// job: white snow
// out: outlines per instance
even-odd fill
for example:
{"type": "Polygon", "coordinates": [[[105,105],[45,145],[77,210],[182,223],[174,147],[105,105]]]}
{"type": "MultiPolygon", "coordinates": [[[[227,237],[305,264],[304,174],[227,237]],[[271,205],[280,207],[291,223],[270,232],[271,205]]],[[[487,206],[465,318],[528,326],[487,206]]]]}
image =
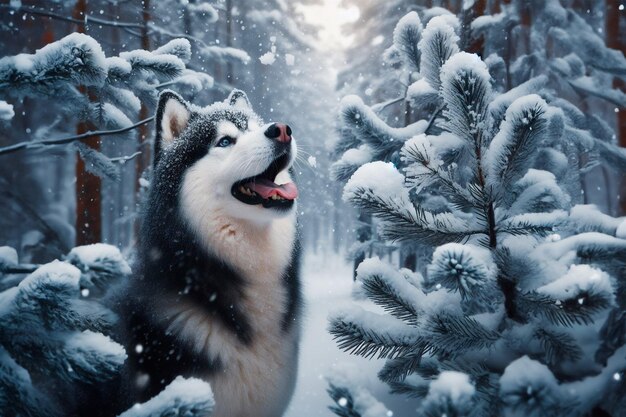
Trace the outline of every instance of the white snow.
{"type": "Polygon", "coordinates": [[[245,64],[249,63],[251,59],[247,52],[241,49],[230,47],[208,46],[203,46],[199,48],[199,53],[208,59],[217,61],[222,62],[231,61],[235,60],[245,64]]]}
{"type": "Polygon", "coordinates": [[[527,173],[519,180],[517,181],[516,185],[522,189],[538,183],[549,182],[555,182],[556,178],[554,174],[548,171],[535,169],[529,169],[527,173]]]}
{"type": "MultiPolygon", "coordinates": [[[[21,72],[28,72],[32,70],[35,63],[34,59],[34,55],[23,53],[15,55],[12,59],[15,69],[21,72]]],[[[4,57],[0,62],[1,63],[7,62],[11,62],[11,57],[4,57]]]]}
{"type": "Polygon", "coordinates": [[[287,66],[293,66],[295,63],[295,56],[292,54],[287,53],[286,55],[285,53],[285,62],[287,66]]]}
{"type": "Polygon", "coordinates": [[[75,334],[65,342],[65,349],[71,351],[79,351],[84,352],[88,355],[105,356],[109,359],[120,365],[126,360],[127,356],[126,352],[122,345],[118,344],[109,337],[101,333],[95,332],[88,330],[84,330],[83,332],[75,334]]]}
{"type": "Polygon", "coordinates": [[[547,75],[539,75],[539,76],[532,78],[516,87],[506,92],[495,97],[489,105],[490,112],[497,117],[502,117],[505,113],[510,104],[520,97],[530,94],[536,93],[542,90],[548,80],[547,75]]]}
{"type": "MultiPolygon", "coordinates": [[[[305,258],[303,270],[303,286],[305,301],[303,330],[300,350],[298,378],[295,392],[285,417],[319,416],[329,415],[328,407],[333,402],[326,392],[328,385],[326,377],[331,376],[334,381],[343,374],[353,386],[360,386],[370,392],[380,401],[391,407],[392,405],[403,406],[405,402],[403,398],[389,394],[388,386],[375,377],[385,361],[374,359],[370,360],[340,351],[327,330],[329,311],[351,306],[356,303],[351,296],[353,286],[351,265],[339,255],[328,250],[316,255],[311,254],[305,258]]],[[[376,311],[382,311],[366,301],[357,301],[358,304],[376,311]]]]}
{"type": "Polygon", "coordinates": [[[448,399],[454,404],[464,403],[470,400],[475,393],[475,387],[470,381],[469,375],[460,372],[452,371],[442,371],[434,381],[430,383],[428,395],[426,401],[431,400],[448,399]]]}
{"type": "Polygon", "coordinates": [[[212,408],[214,402],[213,393],[209,384],[201,379],[195,378],[190,378],[186,379],[179,375],[175,380],[170,383],[167,387],[156,396],[142,404],[138,404],[120,415],[119,417],[135,417],[156,416],[165,415],[167,410],[169,410],[166,414],[179,415],[180,410],[177,409],[182,405],[186,405],[198,403],[204,403],[207,408],[212,408]],[[176,407],[172,408],[173,404],[176,407]]]}
{"type": "Polygon", "coordinates": [[[565,223],[567,219],[567,212],[560,210],[555,210],[551,212],[526,213],[513,216],[508,218],[502,222],[502,228],[505,229],[509,227],[515,228],[521,225],[536,226],[550,226],[554,227],[565,223]]]}
{"type": "Polygon", "coordinates": [[[259,61],[264,65],[271,65],[275,62],[276,58],[275,54],[272,52],[266,52],[266,53],[259,57],[259,61]]]}
{"type": "Polygon", "coordinates": [[[102,263],[105,260],[114,264],[120,268],[120,273],[127,275],[131,273],[131,269],[118,248],[112,245],[101,243],[96,243],[94,244],[79,246],[72,249],[67,256],[68,261],[78,262],[80,264],[88,267],[102,263]]]}
{"type": "Polygon", "coordinates": [[[493,15],[484,15],[476,17],[471,23],[471,29],[474,31],[481,31],[493,27],[493,25],[499,24],[503,22],[506,13],[498,13],[493,15]]]}
{"type": "Polygon", "coordinates": [[[10,266],[14,266],[18,264],[18,256],[17,252],[14,248],[7,246],[0,246],[0,268],[10,266]]]}
{"type": "Polygon", "coordinates": [[[584,264],[582,265],[571,265],[567,273],[554,281],[537,289],[537,291],[558,300],[564,300],[573,298],[582,293],[601,294],[607,296],[612,299],[614,292],[610,276],[603,271],[584,264]]]}
{"type": "Polygon", "coordinates": [[[119,57],[113,56],[115,57],[109,57],[105,60],[109,76],[113,75],[117,76],[121,76],[130,74],[132,70],[131,64],[127,61],[119,57]]]}
{"type": "Polygon", "coordinates": [[[551,396],[558,397],[558,382],[547,366],[537,361],[530,359],[526,355],[508,364],[500,379],[500,395],[507,404],[510,403],[514,404],[522,399],[519,398],[520,394],[539,393],[543,396],[549,397],[551,396]]]}
{"type": "Polygon", "coordinates": [[[144,50],[139,49],[120,53],[119,57],[126,60],[133,66],[138,65],[148,67],[166,67],[170,69],[174,69],[180,74],[185,68],[184,62],[176,56],[167,54],[159,54],[144,50]]]}
{"type": "Polygon", "coordinates": [[[438,94],[437,90],[430,85],[423,77],[417,81],[413,82],[408,88],[406,93],[407,99],[415,101],[419,100],[421,97],[438,94]]]}
{"type": "Polygon", "coordinates": [[[441,79],[443,84],[445,79],[449,79],[451,80],[456,78],[458,74],[465,73],[471,71],[479,78],[486,80],[490,80],[491,77],[486,66],[477,54],[472,54],[464,52],[459,52],[451,57],[443,66],[441,72],[441,79]]]}
{"type": "Polygon", "coordinates": [[[594,204],[580,205],[576,205],[570,209],[570,224],[576,231],[581,232],[591,230],[597,230],[603,233],[614,235],[617,237],[626,238],[626,226],[624,226],[624,236],[619,236],[619,226],[625,224],[626,217],[616,218],[601,212],[599,208],[594,204]]]}
{"type": "Polygon", "coordinates": [[[617,238],[626,239],[626,219],[623,219],[620,223],[616,230],[616,234],[615,234],[617,238]]]}
{"type": "Polygon", "coordinates": [[[345,151],[340,160],[341,162],[352,165],[359,166],[371,161],[372,155],[371,148],[367,145],[362,145],[357,148],[347,149],[349,150],[345,151]]]}
{"type": "Polygon", "coordinates": [[[317,166],[317,161],[316,157],[315,157],[311,155],[307,159],[308,164],[313,168],[316,168],[317,166]]]}
{"type": "Polygon", "coordinates": [[[19,284],[20,291],[29,291],[36,288],[43,283],[55,281],[55,285],[62,285],[75,288],[78,295],[79,281],[81,274],[80,270],[71,264],[57,260],[55,260],[47,264],[42,265],[22,281],[19,284]]]}
{"type": "Polygon", "coordinates": [[[14,116],[15,114],[14,110],[13,105],[10,104],[3,100],[0,100],[0,120],[7,121],[11,120],[14,116]]]}
{"type": "Polygon", "coordinates": [[[214,86],[214,78],[207,74],[202,72],[198,72],[191,70],[186,69],[179,77],[174,80],[174,82],[177,86],[177,88],[182,88],[186,89],[190,93],[197,93],[203,90],[211,88],[214,86]]]}
{"type": "Polygon", "coordinates": [[[529,169],[525,176],[519,180],[514,184],[516,189],[522,190],[509,210],[509,214],[517,214],[532,211],[531,205],[539,200],[545,201],[548,195],[552,197],[558,205],[559,208],[568,208],[571,197],[560,188],[556,181],[556,177],[551,172],[547,171],[533,169],[529,169]]]}
{"type": "Polygon", "coordinates": [[[602,233],[594,232],[589,232],[567,237],[556,242],[546,243],[537,247],[535,251],[535,256],[540,259],[555,259],[566,263],[570,262],[576,258],[576,251],[579,246],[584,245],[592,245],[612,247],[622,249],[626,249],[626,240],[607,235],[602,233]]]}
{"type": "Polygon", "coordinates": [[[359,189],[361,188],[372,191],[377,197],[393,199],[403,203],[409,202],[408,190],[404,186],[404,177],[391,162],[375,161],[361,165],[352,176],[344,188],[343,199],[347,201],[357,195],[359,189]]]}
{"type": "Polygon", "coordinates": [[[177,57],[186,63],[191,59],[191,45],[189,40],[182,38],[178,38],[170,41],[160,47],[156,49],[151,53],[159,55],[165,54],[169,54],[177,57]]]}
{"type": "Polygon", "coordinates": [[[133,123],[124,112],[119,109],[115,106],[109,103],[104,103],[102,106],[102,119],[106,127],[110,129],[118,129],[128,127],[132,125],[133,123]]]}

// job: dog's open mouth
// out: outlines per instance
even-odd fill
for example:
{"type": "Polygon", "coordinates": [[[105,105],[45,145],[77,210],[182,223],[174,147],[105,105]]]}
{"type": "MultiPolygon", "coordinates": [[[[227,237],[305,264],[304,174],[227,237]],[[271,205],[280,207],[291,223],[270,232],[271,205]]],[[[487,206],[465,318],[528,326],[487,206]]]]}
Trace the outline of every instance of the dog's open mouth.
{"type": "Polygon", "coordinates": [[[276,207],[277,208],[290,208],[293,204],[298,195],[298,191],[296,185],[292,182],[284,184],[275,184],[277,174],[285,169],[289,163],[289,154],[284,154],[273,161],[265,171],[253,177],[250,177],[237,182],[231,187],[231,194],[237,199],[245,204],[254,205],[261,205],[266,208],[276,207]]]}

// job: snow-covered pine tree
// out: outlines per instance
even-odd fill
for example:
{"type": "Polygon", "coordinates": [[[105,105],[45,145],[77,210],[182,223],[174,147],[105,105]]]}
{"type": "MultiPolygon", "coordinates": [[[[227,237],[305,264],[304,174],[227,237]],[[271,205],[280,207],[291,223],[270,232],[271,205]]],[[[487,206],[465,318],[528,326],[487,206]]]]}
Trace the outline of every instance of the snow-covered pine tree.
{"type": "MultiPolygon", "coordinates": [[[[3,416],[29,416],[36,417],[68,415],[78,405],[79,396],[67,394],[77,392],[79,386],[90,386],[110,380],[118,374],[127,356],[124,348],[107,335],[118,318],[101,302],[108,289],[129,276],[132,271],[117,248],[106,244],[95,244],[72,248],[63,261],[56,260],[44,265],[19,264],[17,253],[12,247],[0,247],[0,408],[3,416]]],[[[212,392],[208,384],[200,380],[180,378],[174,381],[157,396],[146,403],[135,406],[121,415],[127,417],[185,416],[202,417],[208,416],[213,406],[212,392]]]]}
{"type": "MultiPolygon", "coordinates": [[[[494,79],[494,87],[500,92],[516,88],[527,93],[543,89],[549,97],[551,104],[562,109],[567,119],[566,132],[571,138],[568,157],[586,168],[571,181],[589,182],[584,194],[572,195],[575,202],[585,202],[614,195],[616,191],[605,181],[593,177],[619,174],[619,170],[626,164],[626,152],[613,146],[617,140],[611,127],[614,123],[615,111],[626,107],[626,95],[612,83],[615,78],[623,77],[626,72],[626,59],[621,52],[607,47],[604,37],[604,21],[606,13],[619,13],[618,9],[611,10],[602,2],[591,2],[582,7],[576,3],[556,0],[538,1],[515,0],[501,4],[499,14],[479,16],[471,22],[471,36],[474,41],[481,39],[484,46],[482,51],[494,79]],[[604,191],[598,194],[596,186],[601,186],[604,191]]],[[[610,202],[602,201],[606,210],[614,209],[619,200],[610,202]]]]}
{"type": "Polygon", "coordinates": [[[332,315],[329,328],[341,348],[356,355],[388,359],[378,376],[396,392],[415,397],[422,416],[585,416],[601,408],[615,416],[625,409],[623,373],[626,368],[624,283],[626,248],[624,219],[615,219],[590,206],[572,206],[571,192],[581,192],[570,182],[582,169],[568,158],[572,139],[568,132],[572,122],[558,104],[563,102],[538,88],[530,95],[529,85],[507,91],[494,90],[488,65],[476,55],[458,51],[457,19],[450,15],[431,20],[422,32],[416,13],[400,22],[411,21],[420,42],[403,45],[401,50],[420,57],[419,80],[432,88],[442,109],[430,121],[421,121],[404,128],[391,128],[355,98],[348,98],[349,108],[358,108],[358,116],[342,126],[352,141],[348,149],[373,144],[368,157],[354,163],[354,171],[344,189],[344,198],[360,210],[377,218],[379,238],[385,241],[404,241],[430,245],[433,253],[423,274],[395,267],[377,258],[366,259],[357,269],[358,279],[367,297],[386,311],[383,315],[355,308],[332,315]],[[425,131],[433,123],[438,130],[425,131]]]}
{"type": "MultiPolygon", "coordinates": [[[[425,30],[417,12],[411,12],[399,21],[393,33],[393,44],[384,54],[397,64],[388,66],[393,79],[408,79],[402,97],[385,101],[370,107],[366,106],[360,97],[353,95],[345,96],[341,103],[339,126],[339,139],[335,145],[335,153],[342,156],[331,168],[331,173],[334,179],[343,182],[347,181],[357,168],[366,162],[377,161],[390,161],[400,164],[400,150],[404,141],[420,133],[436,133],[441,130],[433,123],[441,111],[441,104],[437,94],[438,80],[431,87],[423,74],[438,70],[435,63],[441,62],[458,50],[458,37],[453,30],[443,33],[440,24],[447,19],[458,27],[458,21],[453,17],[433,16],[425,30]],[[400,127],[391,127],[379,115],[396,103],[401,104],[404,117],[400,127]],[[423,36],[427,39],[442,37],[440,49],[424,51],[428,56],[423,60],[418,46],[423,36]],[[432,62],[431,68],[420,68],[420,62],[432,62]],[[417,120],[413,121],[412,116],[417,116],[417,120]]],[[[355,267],[368,255],[377,254],[381,256],[398,249],[381,241],[372,227],[371,220],[367,213],[360,211],[356,229],[358,242],[351,250],[351,255],[355,260],[355,267]]],[[[415,267],[416,260],[411,256],[404,256],[403,263],[415,267]]],[[[419,251],[416,245],[404,243],[411,254],[419,251]]],[[[426,75],[432,80],[434,76],[426,75]]],[[[448,29],[446,24],[444,31],[448,29]]]]}
{"type": "MultiPolygon", "coordinates": [[[[0,58],[0,93],[17,101],[25,97],[63,100],[64,106],[58,108],[59,116],[89,122],[100,130],[121,133],[148,122],[153,118],[135,123],[127,116],[138,114],[142,101],[154,105],[160,84],[173,80],[182,75],[190,76],[184,66],[191,54],[190,43],[185,39],[175,39],[151,52],[143,50],[123,51],[119,56],[107,57],[96,40],[85,34],[73,33],[60,40],[47,45],[33,54],[23,54],[0,58]],[[88,99],[77,87],[87,87],[95,99],[88,99]]],[[[20,142],[0,149],[0,154],[5,154],[28,148],[75,143],[81,156],[86,162],[87,169],[97,175],[110,178],[117,178],[118,168],[111,160],[95,150],[82,145],[77,138],[61,138],[57,140],[52,139],[20,142]]],[[[201,73],[194,73],[201,83],[211,82],[211,78],[201,73]]]]}

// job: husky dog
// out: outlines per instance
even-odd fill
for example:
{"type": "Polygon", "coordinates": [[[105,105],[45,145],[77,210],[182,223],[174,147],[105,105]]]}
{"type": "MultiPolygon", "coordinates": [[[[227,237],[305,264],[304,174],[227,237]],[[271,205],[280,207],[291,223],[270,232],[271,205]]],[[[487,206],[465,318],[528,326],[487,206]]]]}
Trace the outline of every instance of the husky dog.
{"type": "Polygon", "coordinates": [[[153,172],[140,235],[137,274],[125,296],[124,321],[128,323],[126,336],[129,359],[130,403],[143,402],[156,395],[178,375],[201,378],[211,383],[216,403],[213,417],[277,417],[283,414],[293,393],[297,368],[300,304],[299,262],[295,202],[298,192],[291,178],[291,167],[298,149],[289,126],[276,123],[264,124],[252,110],[245,94],[235,89],[224,103],[216,103],[204,108],[193,106],[171,91],[161,93],[156,118],[156,135],[153,172]]]}

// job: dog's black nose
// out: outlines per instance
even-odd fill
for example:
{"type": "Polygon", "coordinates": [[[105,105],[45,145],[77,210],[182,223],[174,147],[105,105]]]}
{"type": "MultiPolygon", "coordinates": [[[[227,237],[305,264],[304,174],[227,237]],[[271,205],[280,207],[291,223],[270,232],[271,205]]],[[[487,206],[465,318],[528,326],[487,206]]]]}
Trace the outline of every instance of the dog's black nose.
{"type": "Polygon", "coordinates": [[[289,143],[291,140],[292,130],[288,125],[284,124],[277,123],[273,123],[268,127],[264,133],[266,137],[271,139],[275,139],[283,143],[289,143]]]}

